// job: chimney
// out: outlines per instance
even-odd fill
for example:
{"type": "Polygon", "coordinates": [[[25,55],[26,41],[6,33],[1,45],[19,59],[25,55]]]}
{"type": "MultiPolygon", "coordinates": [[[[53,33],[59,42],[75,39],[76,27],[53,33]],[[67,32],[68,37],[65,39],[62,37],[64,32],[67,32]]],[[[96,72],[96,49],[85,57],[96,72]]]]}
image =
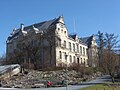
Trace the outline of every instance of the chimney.
{"type": "Polygon", "coordinates": [[[13,31],[16,31],[18,29],[14,28],[13,31]]]}
{"type": "Polygon", "coordinates": [[[24,26],[24,24],[21,24],[20,28],[23,32],[24,26]]]}

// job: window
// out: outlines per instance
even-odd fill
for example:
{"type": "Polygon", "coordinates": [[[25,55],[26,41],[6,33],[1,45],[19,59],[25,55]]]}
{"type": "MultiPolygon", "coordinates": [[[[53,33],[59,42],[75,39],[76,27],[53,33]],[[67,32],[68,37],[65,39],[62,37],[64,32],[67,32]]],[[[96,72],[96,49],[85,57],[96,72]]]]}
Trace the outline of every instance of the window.
{"type": "Polygon", "coordinates": [[[86,51],[86,56],[87,54],[87,49],[85,49],[86,51]]]}
{"type": "Polygon", "coordinates": [[[76,61],[75,56],[73,56],[74,62],[76,61]]]}
{"type": "Polygon", "coordinates": [[[81,65],[82,63],[82,57],[81,59],[81,65]]]}
{"type": "Polygon", "coordinates": [[[65,25],[61,24],[61,28],[64,28],[64,26],[65,25]]]}
{"type": "Polygon", "coordinates": [[[71,42],[69,42],[69,49],[71,52],[71,42]]]}
{"type": "Polygon", "coordinates": [[[64,46],[66,49],[66,41],[64,39],[64,46]]]}
{"type": "Polygon", "coordinates": [[[60,29],[61,28],[58,28],[58,32],[60,29]]]}
{"type": "Polygon", "coordinates": [[[64,31],[64,34],[66,34],[66,31],[64,31]]]}
{"type": "Polygon", "coordinates": [[[63,33],[63,29],[61,29],[62,34],[63,33]]]}
{"type": "Polygon", "coordinates": [[[36,46],[37,45],[37,41],[36,40],[32,40],[31,42],[32,46],[36,46]]]}
{"type": "Polygon", "coordinates": [[[79,52],[79,45],[77,43],[77,52],[79,52]]]}
{"type": "Polygon", "coordinates": [[[65,60],[67,60],[67,56],[65,51],[64,56],[65,56],[65,60]]]}
{"type": "Polygon", "coordinates": [[[77,60],[78,65],[80,62],[78,57],[77,60]]]}
{"type": "Polygon", "coordinates": [[[73,42],[73,51],[75,51],[75,44],[73,42]]]}
{"type": "Polygon", "coordinates": [[[85,48],[83,46],[83,55],[85,55],[85,48]]]}
{"type": "Polygon", "coordinates": [[[84,60],[84,64],[86,64],[85,59],[84,60]]]}
{"type": "Polygon", "coordinates": [[[62,54],[60,50],[59,53],[59,58],[62,59],[62,54]]]}
{"type": "Polygon", "coordinates": [[[61,46],[61,39],[59,39],[55,42],[56,44],[56,46],[61,46]]]}
{"type": "MultiPolygon", "coordinates": [[[[13,51],[13,48],[10,44],[9,48],[10,52],[13,51]]],[[[19,49],[18,46],[17,48],[19,49]]]]}
{"type": "Polygon", "coordinates": [[[70,62],[72,62],[72,56],[70,54],[70,62]]]}
{"type": "Polygon", "coordinates": [[[80,54],[82,54],[82,47],[80,45],[80,54]]]}
{"type": "MultiPolygon", "coordinates": [[[[17,49],[22,49],[22,45],[20,43],[18,44],[17,45],[17,49]]],[[[12,47],[13,46],[9,47],[12,48],[12,47]]]]}

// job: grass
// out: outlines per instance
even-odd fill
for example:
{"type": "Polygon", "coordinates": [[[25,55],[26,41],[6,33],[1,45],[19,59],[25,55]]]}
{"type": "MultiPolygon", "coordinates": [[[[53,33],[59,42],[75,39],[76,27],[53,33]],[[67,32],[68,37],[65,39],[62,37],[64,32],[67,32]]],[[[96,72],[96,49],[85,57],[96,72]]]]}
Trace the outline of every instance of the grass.
{"type": "Polygon", "coordinates": [[[120,86],[108,86],[104,84],[97,84],[99,85],[95,85],[84,88],[80,89],[81,90],[120,90],[120,86]]]}

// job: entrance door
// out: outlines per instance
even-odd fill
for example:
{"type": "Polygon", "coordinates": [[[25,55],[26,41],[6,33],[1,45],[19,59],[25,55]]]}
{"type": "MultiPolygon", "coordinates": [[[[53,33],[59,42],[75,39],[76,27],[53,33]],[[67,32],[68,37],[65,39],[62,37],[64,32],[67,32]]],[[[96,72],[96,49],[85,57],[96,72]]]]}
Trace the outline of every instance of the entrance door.
{"type": "Polygon", "coordinates": [[[77,62],[79,65],[79,58],[77,58],[77,62]]]}

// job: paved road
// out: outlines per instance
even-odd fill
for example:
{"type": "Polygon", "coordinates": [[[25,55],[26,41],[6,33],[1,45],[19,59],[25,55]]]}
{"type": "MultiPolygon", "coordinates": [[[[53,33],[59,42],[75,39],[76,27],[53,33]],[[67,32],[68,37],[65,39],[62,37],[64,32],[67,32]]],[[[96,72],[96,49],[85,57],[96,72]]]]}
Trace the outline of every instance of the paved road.
{"type": "MultiPolygon", "coordinates": [[[[68,89],[69,90],[79,90],[80,88],[87,87],[91,85],[98,84],[99,83],[103,83],[107,81],[107,80],[111,80],[108,78],[110,78],[107,74],[106,76],[100,77],[99,77],[96,79],[89,82],[80,84],[78,85],[74,85],[70,86],[69,84],[68,89]]],[[[66,87],[58,87],[54,88],[43,88],[29,89],[30,90],[66,90],[66,87]]],[[[12,89],[14,88],[10,89],[7,89],[3,88],[5,89],[1,88],[0,89],[1,90],[29,90],[27,89],[12,89]]]]}
{"type": "MultiPolygon", "coordinates": [[[[66,90],[66,88],[67,87],[58,87],[54,88],[42,88],[30,89],[19,89],[11,88],[13,89],[9,88],[0,88],[0,90],[66,90]]],[[[68,89],[67,90],[79,90],[81,88],[89,86],[90,85],[77,85],[73,86],[68,86],[68,89]]]]}

